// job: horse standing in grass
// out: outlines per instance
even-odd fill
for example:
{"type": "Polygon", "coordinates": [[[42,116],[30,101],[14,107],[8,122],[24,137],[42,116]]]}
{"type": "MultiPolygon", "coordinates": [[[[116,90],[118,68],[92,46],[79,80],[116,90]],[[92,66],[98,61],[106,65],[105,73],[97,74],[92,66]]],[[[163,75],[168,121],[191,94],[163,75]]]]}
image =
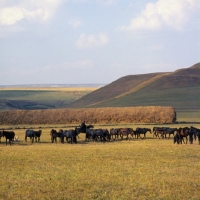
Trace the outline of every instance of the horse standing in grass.
{"type": "Polygon", "coordinates": [[[118,140],[119,133],[121,128],[112,128],[110,129],[110,133],[112,140],[114,138],[115,141],[117,137],[118,140]]]}
{"type": "Polygon", "coordinates": [[[35,142],[40,142],[40,138],[42,134],[42,130],[37,130],[39,131],[34,131],[35,133],[35,142]]]}
{"type": "Polygon", "coordinates": [[[185,128],[181,128],[177,129],[177,135],[178,133],[180,140],[179,138],[179,143],[183,144],[182,143],[182,141],[183,141],[185,145],[184,137],[186,140],[186,145],[188,141],[188,137],[189,135],[189,140],[190,144],[193,144],[193,133],[190,129],[189,127],[183,127],[185,128]]]}
{"type": "Polygon", "coordinates": [[[178,131],[174,136],[174,145],[175,143],[179,144],[181,142],[181,138],[179,134],[178,135],[178,131]]]}
{"type": "Polygon", "coordinates": [[[77,143],[77,139],[78,133],[76,129],[75,130],[71,129],[69,130],[65,130],[61,132],[61,142],[64,143],[64,138],[66,138],[66,140],[68,143],[70,138],[70,142],[71,144],[74,143],[76,144],[77,143]]]}
{"type": "MultiPolygon", "coordinates": [[[[169,139],[171,134],[174,136],[175,132],[179,131],[178,130],[177,128],[167,128],[166,130],[166,134],[168,133],[169,135],[168,139],[169,139]]],[[[165,136],[166,139],[166,135],[165,134],[165,136]]]]}
{"type": "Polygon", "coordinates": [[[7,141],[8,139],[11,146],[11,142],[15,141],[14,140],[15,134],[13,131],[4,131],[4,130],[0,132],[1,137],[5,137],[6,139],[6,147],[7,145],[7,141]]]}
{"type": "Polygon", "coordinates": [[[34,142],[34,138],[35,138],[35,142],[40,142],[40,137],[42,133],[42,130],[34,131],[36,130],[29,129],[27,131],[26,129],[25,136],[25,140],[27,143],[27,137],[29,137],[32,143],[34,142]]]}
{"type": "Polygon", "coordinates": [[[192,126],[190,128],[190,132],[194,134],[194,137],[195,141],[198,136],[198,141],[200,146],[200,129],[196,128],[192,126]]]}
{"type": "Polygon", "coordinates": [[[62,129],[57,132],[56,130],[52,129],[50,132],[51,141],[52,143],[56,142],[57,144],[57,136],[60,140],[61,142],[61,135],[62,129]]]}
{"type": "Polygon", "coordinates": [[[121,128],[119,132],[119,135],[121,138],[122,141],[124,136],[126,137],[126,140],[130,140],[129,135],[132,135],[133,134],[133,130],[130,129],[132,128],[121,128]]]}
{"type": "Polygon", "coordinates": [[[148,132],[152,133],[150,128],[136,128],[137,139],[139,135],[140,139],[141,138],[140,134],[143,134],[144,135],[143,139],[146,139],[146,133],[148,132]]]}
{"type": "Polygon", "coordinates": [[[34,139],[35,135],[34,130],[32,130],[28,129],[27,131],[26,129],[25,136],[25,140],[27,143],[27,137],[29,137],[31,141],[32,144],[34,141],[34,139]]]}

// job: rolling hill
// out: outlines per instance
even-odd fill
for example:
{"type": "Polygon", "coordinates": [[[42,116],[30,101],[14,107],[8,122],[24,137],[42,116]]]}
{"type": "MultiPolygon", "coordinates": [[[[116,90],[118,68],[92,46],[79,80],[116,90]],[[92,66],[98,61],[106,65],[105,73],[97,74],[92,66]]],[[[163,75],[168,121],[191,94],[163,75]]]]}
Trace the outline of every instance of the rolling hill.
{"type": "Polygon", "coordinates": [[[177,110],[200,110],[200,62],[188,68],[185,68],[174,71],[176,72],[156,73],[137,75],[131,75],[125,76],[103,87],[96,90],[69,104],[69,107],[73,108],[90,107],[116,107],[139,106],[173,106],[177,110]]]}
{"type": "Polygon", "coordinates": [[[20,88],[16,89],[14,86],[11,91],[3,87],[0,91],[0,111],[11,110],[29,110],[71,108],[92,108],[115,107],[149,106],[169,106],[174,107],[176,111],[191,113],[191,111],[196,112],[199,116],[200,110],[200,62],[190,67],[177,70],[173,72],[143,74],[139,75],[130,75],[122,77],[117,80],[98,89],[94,88],[86,88],[79,90],[76,87],[71,89],[67,87],[57,88],[45,88],[47,87],[39,88],[20,88]]]}

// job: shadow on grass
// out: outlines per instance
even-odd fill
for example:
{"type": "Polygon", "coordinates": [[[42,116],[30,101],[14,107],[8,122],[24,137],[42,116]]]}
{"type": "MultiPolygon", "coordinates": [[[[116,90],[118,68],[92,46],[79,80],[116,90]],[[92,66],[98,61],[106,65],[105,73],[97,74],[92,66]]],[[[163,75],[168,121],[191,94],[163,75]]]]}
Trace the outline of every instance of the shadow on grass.
{"type": "MultiPolygon", "coordinates": [[[[113,143],[130,142],[138,142],[148,140],[156,140],[160,141],[164,140],[171,141],[173,140],[173,137],[167,138],[160,138],[160,139],[157,137],[149,137],[145,138],[131,138],[127,139],[123,138],[124,139],[117,138],[119,139],[112,139],[109,141],[104,141],[96,140],[98,141],[88,140],[90,141],[82,140],[77,140],[77,144],[85,145],[90,144],[108,144],[113,143]]],[[[64,143],[59,142],[61,141],[53,142],[53,143],[50,141],[45,141],[35,142],[31,143],[31,141],[26,141],[28,142],[23,141],[19,141],[17,142],[13,142],[12,141],[11,146],[25,146],[45,144],[60,145],[76,145],[75,143],[71,143],[69,140],[68,142],[64,141],[64,143]]],[[[5,141],[1,141],[0,146],[6,146],[6,142],[5,141]]],[[[7,146],[10,146],[9,142],[8,144],[7,142],[7,146]]]]}

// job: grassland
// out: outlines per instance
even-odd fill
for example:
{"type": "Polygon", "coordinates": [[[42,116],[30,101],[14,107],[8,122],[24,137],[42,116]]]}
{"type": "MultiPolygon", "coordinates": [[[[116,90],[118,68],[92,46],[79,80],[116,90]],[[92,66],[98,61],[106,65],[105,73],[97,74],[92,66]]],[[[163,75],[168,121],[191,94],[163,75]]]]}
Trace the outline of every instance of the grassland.
{"type": "MultiPolygon", "coordinates": [[[[200,200],[200,184],[199,180],[200,174],[200,146],[196,140],[193,144],[183,144],[181,145],[173,144],[173,139],[158,139],[153,137],[152,134],[147,134],[147,139],[114,140],[105,143],[95,142],[85,142],[84,134],[80,134],[78,140],[78,144],[71,144],[51,143],[49,133],[52,128],[57,130],[61,128],[66,129],[74,128],[78,124],[46,124],[32,125],[9,124],[0,126],[0,129],[4,129],[13,130],[18,137],[19,135],[19,141],[11,146],[6,146],[4,137],[0,146],[0,166],[1,170],[0,193],[0,199],[12,200],[15,199],[25,200],[30,199],[59,199],[81,199],[85,200],[96,199],[114,200],[145,199],[179,200],[188,199],[200,200]],[[33,129],[42,129],[41,143],[32,143],[24,141],[25,130],[30,128],[33,129]]],[[[153,126],[183,127],[192,125],[200,129],[200,124],[193,124],[192,122],[200,122],[199,87],[199,63],[197,67],[178,71],[171,75],[162,76],[155,78],[156,74],[143,75],[139,76],[127,76],[100,89],[92,88],[68,89],[60,88],[10,88],[0,90],[0,110],[19,109],[34,109],[63,108],[67,107],[71,104],[80,107],[86,107],[91,104],[95,107],[116,106],[145,106],[149,105],[174,106],[177,113],[177,121],[191,122],[189,124],[169,124],[165,125],[129,124],[95,124],[95,128],[131,127],[132,128],[140,127],[153,128],[153,126]],[[77,104],[72,103],[77,100],[77,104]]]]}
{"type": "MultiPolygon", "coordinates": [[[[83,133],[78,139],[78,144],[70,144],[50,143],[49,131],[53,128],[57,129],[61,128],[66,129],[72,128],[73,124],[57,125],[36,125],[32,127],[29,125],[16,127],[10,126],[0,128],[12,128],[21,141],[11,146],[5,146],[5,141],[3,138],[0,147],[1,154],[0,167],[2,171],[0,185],[0,199],[87,199],[85,200],[94,199],[159,199],[199,199],[200,195],[200,184],[199,180],[200,174],[199,170],[200,164],[200,155],[199,146],[196,140],[193,145],[188,144],[178,145],[173,143],[173,139],[165,139],[165,140],[153,138],[152,134],[147,134],[147,139],[131,139],[130,141],[120,140],[102,143],[85,142],[83,133]],[[24,135],[27,128],[42,129],[41,143],[36,143],[24,142],[24,135]]],[[[130,127],[134,129],[139,126],[152,128],[154,125],[148,125],[120,124],[110,125],[96,124],[94,128],[130,127]]],[[[181,127],[193,125],[191,124],[185,124],[181,127]]],[[[175,124],[169,127],[178,127],[175,124]]],[[[194,126],[200,128],[200,125],[194,126]]]]}
{"type": "Polygon", "coordinates": [[[78,99],[96,89],[96,88],[63,88],[37,88],[31,87],[27,88],[21,87],[17,87],[15,88],[0,88],[0,110],[21,109],[31,110],[40,109],[59,108],[66,107],[72,102],[78,99]]]}

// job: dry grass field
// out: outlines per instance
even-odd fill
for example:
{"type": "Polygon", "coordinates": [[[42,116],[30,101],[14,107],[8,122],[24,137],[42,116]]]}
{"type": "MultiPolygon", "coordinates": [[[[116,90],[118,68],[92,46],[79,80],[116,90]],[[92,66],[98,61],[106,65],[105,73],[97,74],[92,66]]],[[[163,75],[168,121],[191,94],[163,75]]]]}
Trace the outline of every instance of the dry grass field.
{"type": "MultiPolygon", "coordinates": [[[[189,199],[200,200],[200,184],[199,180],[200,174],[200,154],[198,142],[194,140],[194,144],[183,144],[181,145],[173,144],[173,139],[162,139],[154,138],[152,134],[148,133],[146,139],[115,140],[103,143],[99,142],[85,142],[85,135],[80,133],[77,144],[57,143],[51,143],[49,133],[52,128],[57,130],[74,128],[87,116],[81,112],[81,118],[77,118],[80,114],[74,115],[74,122],[60,121],[58,119],[63,120],[67,115],[61,112],[58,113],[50,111],[51,115],[47,111],[45,116],[37,115],[33,113],[43,113],[43,111],[36,110],[31,112],[25,111],[26,115],[18,115],[14,114],[9,117],[7,112],[1,112],[0,118],[1,122],[0,129],[13,130],[20,141],[6,147],[5,142],[5,138],[1,138],[0,149],[0,166],[1,170],[0,183],[0,200],[11,200],[15,199],[20,200],[45,200],[50,199],[55,200],[88,200],[92,199],[103,200],[156,199],[169,200],[189,199]],[[24,142],[25,131],[30,128],[35,130],[42,129],[41,143],[24,142]],[[51,123],[45,118],[50,115],[51,123]],[[46,120],[46,124],[41,123],[43,119],[46,120]],[[25,124],[24,119],[30,119],[25,124]]],[[[46,91],[46,88],[41,88],[42,93],[38,92],[38,88],[27,91],[14,91],[11,87],[11,93],[8,91],[1,91],[5,98],[17,100],[22,96],[27,100],[31,99],[35,100],[39,99],[44,101],[51,100],[56,102],[61,100],[64,102],[66,96],[70,102],[72,98],[80,98],[76,95],[84,95],[91,91],[85,91],[85,88],[80,88],[80,93],[72,91],[56,88],[57,91],[46,91]]],[[[106,122],[94,123],[95,128],[122,128],[129,127],[135,129],[138,127],[153,128],[153,126],[183,127],[192,125],[200,129],[200,124],[194,124],[191,122],[200,122],[200,113],[198,109],[190,113],[184,110],[181,112],[177,111],[177,122],[184,121],[190,123],[186,124],[161,124],[153,125],[149,120],[149,124],[145,124],[127,123],[125,120],[120,123],[111,121],[117,115],[105,114],[111,119],[106,122]]],[[[126,111],[123,115],[124,119],[128,116],[126,111]]],[[[164,119],[166,115],[164,115],[159,119],[164,119]]],[[[170,119],[174,118],[172,111],[172,116],[170,119]]],[[[85,123],[90,123],[87,119],[85,123]]],[[[106,113],[102,112],[101,116],[106,113]]],[[[23,111],[15,111],[19,113],[23,111]]]]}
{"type": "MultiPolygon", "coordinates": [[[[107,200],[126,199],[194,199],[198,200],[200,196],[200,184],[199,180],[200,174],[200,152],[199,150],[200,146],[195,140],[194,144],[184,144],[180,145],[174,144],[172,139],[160,139],[154,138],[149,132],[146,139],[117,140],[103,143],[99,142],[85,142],[84,134],[80,134],[78,140],[78,144],[56,143],[51,144],[49,133],[53,127],[57,130],[61,128],[66,129],[72,128],[78,124],[52,125],[43,125],[24,125],[12,126],[7,125],[0,128],[12,128],[17,136],[19,136],[19,141],[11,146],[6,146],[4,137],[0,146],[0,166],[1,170],[0,193],[0,199],[66,199],[81,199],[85,200],[94,199],[103,199],[107,200]],[[28,140],[27,144],[24,140],[25,130],[31,127],[36,130],[42,129],[41,143],[32,143],[28,140]]],[[[132,127],[133,129],[140,127],[153,128],[153,125],[119,124],[112,125],[96,124],[95,128],[132,127]]],[[[190,126],[193,124],[176,125],[171,123],[170,127],[179,127],[190,126]]],[[[200,125],[194,125],[195,127],[200,128],[200,125]]]]}

